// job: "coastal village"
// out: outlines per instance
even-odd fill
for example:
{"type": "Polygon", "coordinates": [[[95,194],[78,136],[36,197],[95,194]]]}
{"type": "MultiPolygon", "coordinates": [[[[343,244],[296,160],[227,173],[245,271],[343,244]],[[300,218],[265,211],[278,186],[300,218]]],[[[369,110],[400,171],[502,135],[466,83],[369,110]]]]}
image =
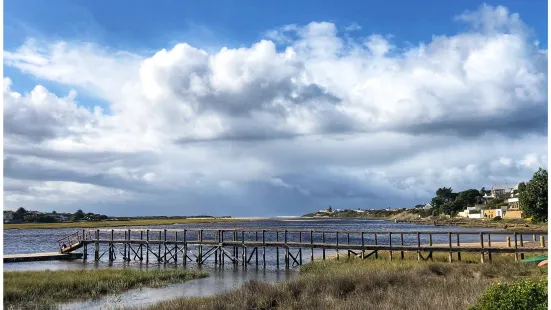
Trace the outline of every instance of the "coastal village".
{"type": "MultiPolygon", "coordinates": [[[[515,219],[519,219],[523,218],[523,213],[520,207],[519,196],[518,190],[520,183],[515,184],[494,184],[490,190],[481,189],[479,199],[477,199],[477,203],[467,206],[461,211],[456,214],[454,217],[476,219],[494,219],[498,218],[515,219]]],[[[341,213],[351,214],[356,213],[360,216],[369,213],[384,211],[393,213],[406,212],[420,213],[419,210],[424,210],[426,214],[436,215],[431,212],[435,207],[430,202],[410,208],[387,208],[382,210],[374,209],[334,209],[330,207],[326,209],[321,209],[312,215],[314,217],[329,217],[341,213]]]]}

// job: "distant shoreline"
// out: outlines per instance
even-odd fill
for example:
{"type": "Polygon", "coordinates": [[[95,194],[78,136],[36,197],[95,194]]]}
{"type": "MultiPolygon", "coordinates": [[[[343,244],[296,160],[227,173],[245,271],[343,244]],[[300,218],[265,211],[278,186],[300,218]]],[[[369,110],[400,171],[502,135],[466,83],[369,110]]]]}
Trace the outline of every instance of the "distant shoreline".
{"type": "Polygon", "coordinates": [[[248,221],[264,219],[265,218],[253,217],[237,217],[235,218],[196,218],[174,219],[152,219],[142,220],[142,219],[122,221],[108,221],[86,222],[72,222],[50,223],[32,223],[10,224],[3,224],[3,230],[18,229],[52,229],[75,228],[94,228],[113,227],[136,226],[149,226],[164,225],[183,224],[204,223],[227,222],[248,221]]]}

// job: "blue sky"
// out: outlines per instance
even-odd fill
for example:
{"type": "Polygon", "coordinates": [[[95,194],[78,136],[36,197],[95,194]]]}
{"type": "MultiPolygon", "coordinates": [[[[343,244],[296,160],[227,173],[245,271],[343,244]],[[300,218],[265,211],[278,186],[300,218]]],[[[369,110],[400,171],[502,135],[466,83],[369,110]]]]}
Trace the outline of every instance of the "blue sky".
{"type": "Polygon", "coordinates": [[[12,83],[4,90],[6,207],[74,209],[76,205],[110,214],[151,213],[173,214],[182,208],[193,213],[199,205],[205,213],[240,215],[272,215],[309,212],[330,203],[336,207],[369,207],[408,206],[429,201],[435,189],[446,185],[458,190],[526,180],[540,166],[547,166],[547,112],[547,2],[543,0],[463,1],[73,1],[8,0],[4,2],[4,74],[12,83]],[[287,36],[285,42],[276,40],[269,33],[287,36]],[[64,98],[72,89],[77,91],[77,97],[64,98]],[[105,109],[92,114],[95,105],[105,109]]]}
{"type": "MultiPolygon", "coordinates": [[[[304,24],[314,21],[329,21],[344,25],[357,22],[362,28],[356,35],[367,35],[371,33],[392,33],[399,41],[406,40],[414,42],[427,41],[435,34],[453,34],[461,30],[461,25],[453,21],[454,16],[465,10],[475,10],[481,5],[480,1],[465,0],[461,1],[317,1],[237,1],[148,1],[139,3],[135,1],[66,1],[18,0],[4,2],[5,22],[5,48],[10,48],[20,45],[27,36],[71,40],[89,40],[120,49],[157,49],[170,46],[171,42],[183,39],[192,43],[235,46],[258,40],[263,32],[287,24],[304,24]]],[[[513,12],[517,13],[534,28],[544,47],[547,47],[547,0],[505,0],[501,1],[484,1],[490,5],[505,5],[513,12]]]]}
{"type": "MultiPolygon", "coordinates": [[[[480,1],[467,0],[457,1],[409,1],[405,0],[377,1],[285,1],[256,1],[252,0],[236,1],[148,1],[139,3],[131,1],[16,0],[4,2],[4,48],[8,50],[20,46],[28,38],[51,41],[57,40],[93,42],[108,48],[130,51],[145,55],[151,55],[162,48],[170,48],[178,42],[187,42],[194,46],[214,52],[225,46],[230,47],[248,46],[262,38],[266,31],[289,24],[306,24],[312,21],[331,21],[343,28],[356,23],[362,28],[350,33],[354,37],[361,37],[376,33],[393,35],[392,41],[399,46],[430,41],[433,35],[452,35],[464,30],[465,26],[452,18],[465,10],[474,11],[481,5],[480,1]]],[[[542,48],[547,48],[547,0],[505,0],[482,2],[491,5],[504,5],[521,16],[536,33],[542,48]]],[[[4,66],[5,74],[18,82],[13,89],[24,92],[30,90],[38,81],[56,94],[65,95],[67,88],[57,84],[23,75],[17,70],[4,66]]],[[[105,107],[105,103],[84,93],[80,97],[82,102],[88,105],[98,104],[105,107]]]]}

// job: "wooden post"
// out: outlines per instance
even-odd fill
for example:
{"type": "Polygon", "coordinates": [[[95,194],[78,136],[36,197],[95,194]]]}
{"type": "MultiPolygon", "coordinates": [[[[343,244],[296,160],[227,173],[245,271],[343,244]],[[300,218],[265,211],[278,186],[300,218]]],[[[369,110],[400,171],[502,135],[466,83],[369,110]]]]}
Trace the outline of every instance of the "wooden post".
{"type": "MultiPolygon", "coordinates": [[[[457,246],[459,249],[460,245],[460,238],[459,233],[456,233],[456,238],[457,246]]],[[[457,254],[458,257],[458,261],[461,261],[461,255],[460,248],[457,254]]]]}
{"type": "Polygon", "coordinates": [[[336,256],[338,261],[340,257],[339,256],[339,247],[338,249],[339,243],[339,232],[336,232],[336,256]]]}
{"type": "MultiPolygon", "coordinates": [[[[234,230],[233,233],[233,239],[234,243],[233,248],[233,257],[236,258],[237,258],[237,245],[236,247],[235,241],[237,241],[237,231],[234,230]]],[[[237,264],[237,261],[234,260],[234,264],[237,264]]]]}
{"type": "Polygon", "coordinates": [[[158,247],[158,254],[157,259],[158,257],[158,262],[159,262],[163,261],[161,259],[161,245],[162,237],[162,233],[163,232],[159,231],[159,235],[158,242],[159,240],[158,247]]]}
{"type": "Polygon", "coordinates": [[[323,248],[322,246],[323,251],[322,256],[323,256],[323,260],[325,260],[326,256],[325,247],[325,232],[323,232],[322,235],[322,240],[323,248]]]}
{"type": "Polygon", "coordinates": [[[245,247],[245,232],[243,229],[241,232],[241,244],[243,245],[241,250],[241,254],[243,262],[243,266],[244,268],[247,267],[247,247],[245,247]]]}
{"type": "Polygon", "coordinates": [[[535,242],[537,241],[536,236],[536,234],[533,234],[532,237],[532,241],[535,242]]]}
{"type": "Polygon", "coordinates": [[[315,261],[314,260],[314,254],[313,237],[313,230],[310,230],[310,241],[311,247],[310,245],[311,249],[311,262],[315,261]]]}
{"type": "MultiPolygon", "coordinates": [[[[280,244],[276,245],[276,266],[279,270],[279,245],[280,244]]],[[[279,231],[276,230],[276,242],[280,241],[279,240],[279,231]]]]}
{"type": "Polygon", "coordinates": [[[288,269],[289,269],[289,249],[287,243],[288,240],[287,235],[287,230],[284,230],[284,235],[285,253],[285,268],[288,269]]]}
{"type": "Polygon", "coordinates": [[[506,237],[507,247],[511,247],[511,241],[510,236],[508,236],[506,237]]]}
{"type": "Polygon", "coordinates": [[[143,261],[143,230],[141,230],[140,233],[140,261],[143,261]]]}
{"type": "Polygon", "coordinates": [[[421,245],[420,240],[420,234],[421,233],[417,232],[417,244],[418,248],[417,252],[418,256],[418,261],[422,260],[421,259],[421,255],[420,246],[421,245]]]}
{"type": "Polygon", "coordinates": [[[540,247],[543,247],[541,248],[545,247],[545,236],[541,235],[540,236],[540,247]]]}
{"type": "MultiPolygon", "coordinates": [[[[402,247],[403,249],[404,243],[404,237],[402,232],[400,235],[401,248],[402,247]]],[[[400,252],[401,259],[403,260],[404,258],[404,252],[402,249],[400,252]]]]}
{"type": "Polygon", "coordinates": [[[480,232],[480,238],[481,254],[481,263],[484,263],[484,245],[483,236],[483,232],[480,232]]]}
{"type": "Polygon", "coordinates": [[[131,259],[130,260],[131,255],[130,250],[131,252],[130,248],[131,249],[130,245],[131,243],[130,244],[131,238],[131,231],[132,230],[128,229],[128,243],[127,260],[130,261],[131,259]]]}
{"type": "Polygon", "coordinates": [[[187,251],[187,230],[184,230],[183,235],[184,248],[183,255],[183,265],[186,266],[187,264],[187,258],[188,260],[187,251]]]}
{"type": "Polygon", "coordinates": [[[163,261],[166,265],[167,259],[167,243],[166,245],[167,239],[167,231],[168,230],[164,229],[164,241],[163,239],[164,251],[163,261]]]}
{"type": "Polygon", "coordinates": [[[301,245],[299,249],[299,264],[302,265],[302,231],[299,231],[299,242],[301,245]]]}
{"type": "MultiPolygon", "coordinates": [[[[347,245],[350,246],[350,233],[347,233],[347,245]]],[[[350,249],[348,252],[348,258],[350,258],[350,249]]]]}
{"type": "MultiPolygon", "coordinates": [[[[432,233],[429,233],[429,246],[431,247],[433,246],[432,233]]],[[[429,252],[429,256],[432,262],[433,259],[433,251],[431,251],[429,252]]]]}
{"type": "Polygon", "coordinates": [[[488,258],[489,262],[492,262],[491,245],[491,233],[488,233],[488,258]]]}
{"type": "Polygon", "coordinates": [[[365,247],[364,238],[364,232],[362,232],[361,235],[361,243],[362,247],[361,252],[362,250],[361,255],[362,261],[365,257],[364,251],[365,253],[364,245],[365,247]]]}
{"type": "Polygon", "coordinates": [[[198,233],[199,245],[198,256],[199,264],[202,264],[203,254],[203,244],[202,246],[203,238],[203,231],[201,228],[198,233]]]}
{"type": "Polygon", "coordinates": [[[109,253],[109,260],[110,262],[114,260],[114,248],[113,243],[114,231],[112,228],[110,239],[111,241],[109,245],[110,250],[109,253]]]}
{"type": "Polygon", "coordinates": [[[262,230],[262,234],[263,250],[263,266],[265,269],[266,265],[266,255],[265,238],[265,230],[262,230]]]}
{"type": "Polygon", "coordinates": [[[98,228],[96,231],[96,235],[95,250],[94,257],[95,261],[99,261],[99,240],[100,232],[98,228]]]}
{"type": "Polygon", "coordinates": [[[147,229],[146,232],[146,247],[147,245],[146,252],[146,263],[150,262],[149,261],[149,229],[147,229]]]}
{"type": "Polygon", "coordinates": [[[393,257],[392,254],[393,254],[392,251],[392,232],[389,232],[389,259],[391,262],[393,257]]]}
{"type": "MultiPolygon", "coordinates": [[[[175,242],[174,246],[175,244],[174,251],[174,261],[177,266],[178,258],[177,260],[178,246],[178,233],[179,232],[175,231],[175,242]]],[[[217,252],[216,254],[218,254],[217,252]]]]}
{"type": "MultiPolygon", "coordinates": [[[[258,257],[258,246],[255,246],[255,256],[256,266],[258,267],[259,258],[258,257]]],[[[255,241],[258,242],[258,231],[255,231],[255,241]]]]}
{"type": "Polygon", "coordinates": [[[518,255],[517,251],[518,249],[517,236],[517,232],[515,232],[514,235],[514,249],[515,261],[518,261],[518,255]]]}
{"type": "MultiPolygon", "coordinates": [[[[374,241],[376,247],[378,245],[377,234],[378,233],[374,233],[374,241]]],[[[375,258],[378,259],[378,251],[379,250],[375,249],[375,258]]]]}
{"type": "MultiPolygon", "coordinates": [[[[88,253],[87,248],[87,243],[84,243],[83,248],[83,259],[86,260],[87,260],[88,253]]],[[[86,238],[85,230],[83,228],[82,233],[82,242],[84,242],[86,238]]]]}
{"type": "MultiPolygon", "coordinates": [[[[453,260],[452,253],[453,253],[452,250],[452,241],[451,232],[448,232],[449,246],[449,261],[451,264],[453,260]]],[[[432,233],[430,236],[432,237],[432,233]]],[[[431,258],[432,260],[432,256],[431,254],[431,258]]]]}
{"type": "Polygon", "coordinates": [[[127,233],[125,230],[124,235],[123,252],[124,253],[123,256],[123,260],[126,260],[127,254],[127,241],[126,243],[127,237],[127,233]]]}

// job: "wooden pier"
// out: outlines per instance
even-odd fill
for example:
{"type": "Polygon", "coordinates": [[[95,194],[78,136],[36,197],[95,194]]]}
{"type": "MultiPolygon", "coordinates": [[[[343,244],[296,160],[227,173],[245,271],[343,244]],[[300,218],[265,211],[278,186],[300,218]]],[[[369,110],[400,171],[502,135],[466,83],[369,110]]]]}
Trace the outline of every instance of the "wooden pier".
{"type": "Polygon", "coordinates": [[[38,261],[61,260],[66,260],[83,259],[83,253],[68,253],[64,254],[57,252],[47,252],[45,253],[19,254],[4,255],[3,260],[4,263],[23,262],[38,261]]]}
{"type": "Polygon", "coordinates": [[[275,257],[275,265],[279,268],[281,263],[286,268],[302,265],[304,261],[313,261],[317,253],[323,260],[327,258],[329,252],[336,255],[336,260],[343,256],[360,258],[364,259],[371,256],[378,257],[380,251],[388,252],[390,261],[397,258],[403,259],[405,251],[417,253],[417,260],[431,260],[434,252],[448,253],[450,262],[456,260],[460,261],[462,252],[480,253],[480,262],[492,262],[492,255],[507,253],[513,254],[516,261],[524,258],[524,253],[536,253],[547,252],[547,232],[525,232],[489,231],[483,232],[403,231],[393,232],[265,229],[259,230],[227,229],[97,229],[95,230],[83,230],[77,234],[73,234],[69,243],[59,250],[69,252],[82,247],[83,258],[87,259],[90,254],[96,262],[106,258],[110,263],[120,257],[125,261],[133,261],[180,264],[184,265],[192,263],[202,265],[209,262],[219,265],[231,264],[241,265],[245,268],[250,265],[266,267],[266,254],[269,249],[275,257]]]}

